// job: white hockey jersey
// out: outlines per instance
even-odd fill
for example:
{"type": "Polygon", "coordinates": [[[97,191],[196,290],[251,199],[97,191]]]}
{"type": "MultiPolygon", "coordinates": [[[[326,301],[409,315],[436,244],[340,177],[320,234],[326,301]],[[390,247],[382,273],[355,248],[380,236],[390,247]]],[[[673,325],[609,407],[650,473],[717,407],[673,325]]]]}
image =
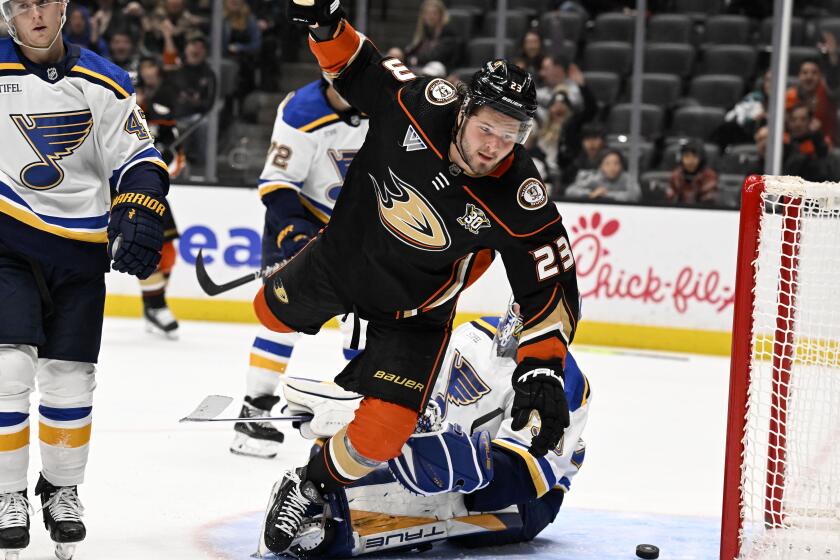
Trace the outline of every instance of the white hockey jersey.
{"type": "Polygon", "coordinates": [[[259,182],[259,193],[261,197],[280,189],[292,189],[298,193],[304,207],[324,223],[328,221],[344,180],[348,168],[353,158],[363,143],[368,130],[368,117],[354,115],[350,122],[346,122],[328,103],[320,81],[315,81],[289,94],[279,106],[272,135],[272,141],[259,182]]]}
{"type": "Polygon", "coordinates": [[[566,356],[565,379],[565,391],[570,410],[570,424],[557,448],[540,459],[527,452],[533,433],[537,433],[538,426],[536,417],[521,431],[511,430],[511,408],[513,397],[511,378],[516,365],[515,360],[497,357],[493,351],[492,342],[499,317],[486,317],[462,325],[454,331],[432,397],[440,406],[445,422],[458,424],[469,434],[482,430],[489,431],[494,444],[518,455],[526,463],[538,497],[555,488],[567,491],[584,458],[585,446],[581,436],[586,422],[590,400],[590,387],[587,379],[580,370],[571,353],[566,356]]]}
{"type": "Polygon", "coordinates": [[[55,65],[37,65],[25,58],[9,38],[0,40],[0,129],[4,147],[0,152],[0,241],[10,249],[46,263],[73,270],[106,271],[110,267],[106,249],[111,191],[138,191],[163,197],[168,192],[168,174],[146,126],[143,114],[136,105],[133,87],[126,72],[98,55],[74,45],[66,44],[67,56],[55,65]]]}

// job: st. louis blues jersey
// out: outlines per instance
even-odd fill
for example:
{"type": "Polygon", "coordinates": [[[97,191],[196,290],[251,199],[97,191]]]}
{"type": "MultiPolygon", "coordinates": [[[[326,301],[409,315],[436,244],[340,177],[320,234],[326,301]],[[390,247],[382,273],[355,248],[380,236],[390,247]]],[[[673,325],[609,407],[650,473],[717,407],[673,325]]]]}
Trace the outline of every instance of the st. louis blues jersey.
{"type": "Polygon", "coordinates": [[[298,193],[302,204],[310,213],[325,223],[329,220],[350,163],[363,143],[368,130],[368,118],[354,112],[347,115],[339,115],[327,101],[321,81],[315,81],[289,94],[279,106],[272,135],[272,141],[259,182],[259,194],[263,198],[279,189],[292,189],[298,193]]]}
{"type": "Polygon", "coordinates": [[[108,270],[109,264],[106,247],[111,192],[140,192],[159,197],[165,196],[168,190],[167,168],[154,146],[142,113],[136,104],[133,87],[126,72],[98,55],[74,45],[66,44],[67,54],[59,63],[39,66],[26,59],[10,38],[0,42],[0,135],[3,139],[3,148],[0,152],[0,241],[10,249],[34,259],[62,268],[91,272],[108,270]]]}
{"type": "Polygon", "coordinates": [[[554,488],[568,491],[572,480],[583,462],[586,447],[581,437],[587,419],[590,391],[588,380],[579,368],[571,353],[567,354],[564,371],[566,396],[570,411],[570,424],[557,447],[539,459],[527,452],[533,435],[538,433],[539,421],[535,416],[524,430],[514,431],[511,427],[512,420],[510,412],[513,399],[511,380],[516,364],[513,359],[497,357],[493,351],[492,341],[499,319],[495,317],[485,317],[479,320],[461,325],[453,333],[441,372],[436,383],[432,398],[439,405],[445,422],[459,425],[468,433],[484,430],[489,431],[494,445],[520,457],[526,465],[538,498],[554,488]]]}

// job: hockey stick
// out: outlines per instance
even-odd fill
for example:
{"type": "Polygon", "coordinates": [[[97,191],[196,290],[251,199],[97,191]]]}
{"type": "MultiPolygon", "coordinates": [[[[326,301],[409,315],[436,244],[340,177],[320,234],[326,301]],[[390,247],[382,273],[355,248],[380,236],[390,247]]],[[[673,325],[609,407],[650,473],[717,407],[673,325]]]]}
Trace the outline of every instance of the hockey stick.
{"type": "Polygon", "coordinates": [[[209,395],[203,399],[201,403],[190,414],[179,420],[179,422],[243,422],[247,423],[252,422],[277,421],[297,421],[304,422],[312,419],[313,415],[301,415],[295,416],[273,417],[235,418],[217,418],[229,405],[234,400],[231,397],[219,395],[209,395]]]}
{"type": "Polygon", "coordinates": [[[272,265],[246,275],[223,284],[216,284],[209,276],[206,269],[203,257],[202,250],[199,250],[196,260],[195,268],[198,282],[203,291],[210,296],[214,296],[236,288],[257,279],[269,276],[279,268],[281,264],[272,265]]]}

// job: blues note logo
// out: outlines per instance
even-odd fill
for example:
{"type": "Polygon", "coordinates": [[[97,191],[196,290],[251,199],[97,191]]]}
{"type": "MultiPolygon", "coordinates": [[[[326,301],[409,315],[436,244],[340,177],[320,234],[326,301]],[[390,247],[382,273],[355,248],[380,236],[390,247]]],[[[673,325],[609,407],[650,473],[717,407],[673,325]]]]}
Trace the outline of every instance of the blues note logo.
{"type": "Polygon", "coordinates": [[[448,403],[460,406],[465,406],[476,402],[492,390],[481,378],[474,367],[456,350],[454,355],[445,397],[439,393],[435,398],[440,407],[445,418],[448,403]]]}
{"type": "Polygon", "coordinates": [[[11,118],[18,129],[35,152],[39,160],[26,165],[20,173],[20,178],[23,185],[36,190],[48,190],[57,186],[64,180],[64,172],[58,162],[74,153],[84,142],[92,130],[93,123],[91,111],[75,111],[64,113],[32,114],[28,115],[12,114],[11,118]]]}
{"type": "Polygon", "coordinates": [[[334,202],[337,201],[342,185],[346,177],[349,167],[358,151],[359,150],[341,150],[329,149],[328,154],[336,172],[341,180],[335,185],[331,185],[327,190],[327,197],[334,202]]]}

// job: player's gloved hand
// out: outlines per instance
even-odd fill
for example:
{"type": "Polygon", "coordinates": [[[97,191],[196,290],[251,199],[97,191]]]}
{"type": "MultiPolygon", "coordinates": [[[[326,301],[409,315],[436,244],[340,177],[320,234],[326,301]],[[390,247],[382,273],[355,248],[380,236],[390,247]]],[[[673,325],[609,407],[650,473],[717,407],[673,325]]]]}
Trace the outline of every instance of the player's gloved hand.
{"type": "Polygon", "coordinates": [[[290,0],[288,7],[288,17],[293,22],[305,24],[311,26],[318,26],[329,27],[337,23],[345,16],[339,0],[290,0]]]}
{"type": "Polygon", "coordinates": [[[275,239],[275,243],[270,247],[265,248],[266,252],[265,259],[267,266],[279,263],[292,258],[298,252],[314,237],[316,236],[319,230],[319,226],[305,219],[292,217],[287,220],[275,239]]]}
{"type": "Polygon", "coordinates": [[[149,277],[155,270],[161,258],[160,252],[163,246],[163,219],[168,209],[163,200],[142,193],[126,192],[118,195],[112,202],[111,213],[107,231],[109,243],[109,254],[113,261],[112,269],[136,276],[141,279],[149,277]]]}
{"type": "Polygon", "coordinates": [[[565,394],[562,362],[558,360],[546,361],[530,358],[526,358],[518,365],[513,374],[512,383],[514,394],[512,409],[512,429],[516,431],[526,428],[533,410],[538,412],[540,420],[539,433],[532,437],[529,452],[536,457],[541,457],[556,447],[570,423],[569,408],[565,394]]]}

